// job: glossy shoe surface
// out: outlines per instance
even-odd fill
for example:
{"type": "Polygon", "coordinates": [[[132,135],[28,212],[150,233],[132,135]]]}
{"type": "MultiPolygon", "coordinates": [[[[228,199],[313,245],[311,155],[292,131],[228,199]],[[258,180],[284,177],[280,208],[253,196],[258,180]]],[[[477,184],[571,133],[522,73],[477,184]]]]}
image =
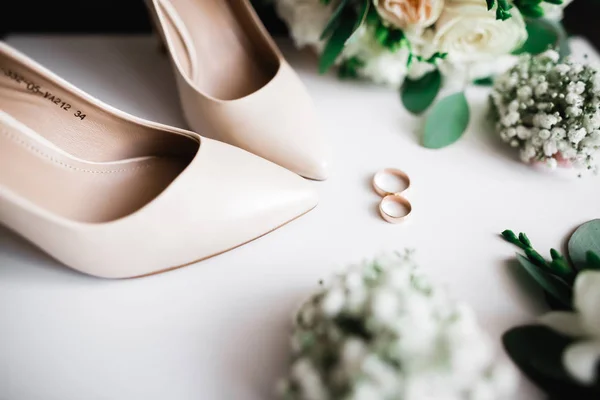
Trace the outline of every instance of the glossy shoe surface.
{"type": "Polygon", "coordinates": [[[114,278],[143,276],[182,266],[222,253],[268,233],[316,207],[317,196],[310,184],[292,172],[238,148],[185,131],[139,119],[108,106],[72,86],[0,41],[0,223],[18,233],[67,266],[91,275],[114,278]]]}
{"type": "Polygon", "coordinates": [[[173,63],[184,113],[191,128],[210,137],[244,149],[278,164],[307,178],[322,180],[328,177],[330,154],[313,103],[300,79],[283,57],[247,0],[145,0],[173,63]]]}

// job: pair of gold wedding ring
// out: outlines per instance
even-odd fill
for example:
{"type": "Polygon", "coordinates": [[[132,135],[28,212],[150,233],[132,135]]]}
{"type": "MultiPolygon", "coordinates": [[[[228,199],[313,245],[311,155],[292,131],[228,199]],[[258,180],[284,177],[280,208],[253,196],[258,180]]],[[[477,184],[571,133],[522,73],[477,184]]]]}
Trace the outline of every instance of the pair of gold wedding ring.
{"type": "Polygon", "coordinates": [[[412,211],[412,204],[404,197],[410,186],[410,179],[406,173],[401,170],[393,168],[387,168],[377,172],[374,176],[372,182],[373,187],[376,193],[382,197],[379,207],[379,211],[382,218],[389,223],[399,223],[403,221],[409,216],[412,211]],[[396,188],[386,187],[385,182],[391,180],[399,181],[403,184],[396,188]],[[395,209],[395,211],[399,209],[403,210],[404,212],[391,212],[395,209]]]}

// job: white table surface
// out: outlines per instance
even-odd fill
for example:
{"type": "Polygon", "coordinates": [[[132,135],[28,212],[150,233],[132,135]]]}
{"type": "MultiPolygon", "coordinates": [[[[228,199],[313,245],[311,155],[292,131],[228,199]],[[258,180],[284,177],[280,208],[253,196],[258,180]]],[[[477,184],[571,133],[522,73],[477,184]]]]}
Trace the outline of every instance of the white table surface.
{"type": "MultiPolygon", "coordinates": [[[[59,265],[16,235],[0,227],[0,400],[165,400],[253,400],[273,398],[273,385],[286,372],[291,315],[298,303],[316,288],[318,280],[338,267],[389,250],[415,248],[421,265],[437,280],[475,308],[481,322],[496,339],[511,326],[529,322],[543,310],[542,302],[523,292],[536,287],[519,273],[514,261],[515,248],[499,239],[498,233],[507,228],[526,231],[540,251],[562,245],[569,231],[600,214],[600,177],[569,178],[532,169],[518,162],[515,154],[484,127],[485,89],[473,89],[469,94],[473,110],[472,123],[464,138],[453,146],[440,150],[427,150],[418,144],[419,120],[406,114],[395,91],[360,83],[341,83],[332,75],[318,76],[312,56],[294,51],[288,42],[282,44],[289,61],[300,73],[320,111],[335,157],[331,179],[314,183],[321,195],[320,205],[304,217],[260,239],[232,251],[188,267],[141,279],[114,281],[88,277],[59,265]],[[403,167],[413,179],[413,217],[404,225],[386,224],[375,211],[379,198],[370,188],[371,174],[383,167],[403,167]]],[[[6,41],[91,94],[134,115],[185,128],[168,60],[156,51],[155,41],[148,37],[57,37],[11,36],[6,41]]],[[[543,396],[523,379],[517,399],[535,400],[543,396]]],[[[587,43],[576,39],[573,45],[577,54],[594,53],[587,43]]]]}

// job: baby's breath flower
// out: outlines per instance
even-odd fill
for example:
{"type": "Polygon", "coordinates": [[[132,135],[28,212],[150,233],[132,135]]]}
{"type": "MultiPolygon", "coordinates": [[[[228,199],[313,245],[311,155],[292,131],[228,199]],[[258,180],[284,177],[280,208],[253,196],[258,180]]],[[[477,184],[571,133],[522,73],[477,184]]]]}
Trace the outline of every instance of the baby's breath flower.
{"type": "Polygon", "coordinates": [[[491,340],[478,325],[473,310],[462,303],[453,301],[442,288],[435,285],[421,272],[408,253],[386,255],[369,262],[354,265],[336,275],[334,279],[302,305],[296,318],[292,340],[292,363],[289,376],[278,385],[281,397],[287,400],[364,400],[387,399],[417,400],[430,399],[467,400],[483,398],[492,400],[511,399],[516,388],[517,376],[514,369],[496,356],[491,340]]]}
{"type": "Polygon", "coordinates": [[[520,149],[520,158],[527,163],[541,162],[552,168],[559,166],[570,166],[598,171],[595,158],[600,148],[600,74],[596,68],[578,63],[568,58],[559,62],[559,57],[556,51],[551,50],[535,56],[523,54],[515,66],[497,78],[490,97],[491,103],[498,118],[497,129],[502,140],[512,146],[520,149]]]}

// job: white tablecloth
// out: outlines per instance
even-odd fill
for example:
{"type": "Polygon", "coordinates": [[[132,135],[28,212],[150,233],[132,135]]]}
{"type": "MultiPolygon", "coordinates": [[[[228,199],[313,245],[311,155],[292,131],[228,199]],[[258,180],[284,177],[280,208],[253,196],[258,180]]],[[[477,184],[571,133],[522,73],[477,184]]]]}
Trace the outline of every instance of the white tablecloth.
{"type": "MultiPolygon", "coordinates": [[[[512,150],[500,142],[485,124],[486,90],[477,88],[467,93],[472,105],[472,123],[463,140],[443,150],[428,150],[417,144],[421,121],[404,111],[396,92],[364,83],[339,81],[332,75],[318,76],[312,55],[293,50],[287,41],[282,43],[285,54],[300,74],[314,98],[334,150],[334,169],[329,181],[314,183],[321,195],[320,205],[306,216],[258,240],[214,258],[175,271],[135,280],[109,281],[85,276],[63,267],[9,231],[0,227],[0,399],[5,400],[221,400],[255,400],[272,398],[276,379],[285,373],[291,315],[298,303],[316,287],[318,280],[348,262],[358,261],[384,251],[414,247],[425,270],[475,309],[485,327],[497,339],[510,327],[531,321],[543,310],[543,302],[525,291],[538,291],[514,263],[515,248],[501,240],[497,234],[507,228],[526,232],[539,250],[561,246],[569,233],[580,224],[600,215],[600,181],[598,177],[573,178],[538,171],[520,163],[512,150]],[[402,225],[386,224],[375,211],[380,198],[370,189],[371,174],[383,167],[399,167],[411,174],[414,189],[410,196],[414,209],[411,220],[402,225]]],[[[155,41],[148,37],[54,37],[12,36],[7,41],[73,83],[110,104],[138,116],[185,128],[169,63],[156,49],[155,41]]],[[[543,396],[524,379],[517,399],[535,400],[543,396]]],[[[573,46],[579,57],[585,52],[598,59],[588,43],[574,39],[573,46]]]]}

